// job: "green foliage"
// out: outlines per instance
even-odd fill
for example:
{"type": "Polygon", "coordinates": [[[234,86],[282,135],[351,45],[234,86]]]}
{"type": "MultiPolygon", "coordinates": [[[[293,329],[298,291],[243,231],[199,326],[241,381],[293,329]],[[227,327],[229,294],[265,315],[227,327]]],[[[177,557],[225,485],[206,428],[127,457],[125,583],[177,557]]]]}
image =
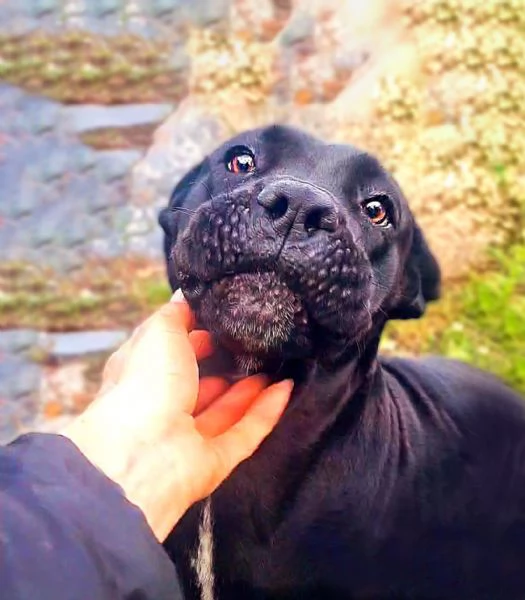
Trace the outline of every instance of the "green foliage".
{"type": "Polygon", "coordinates": [[[473,275],[467,280],[452,285],[445,283],[444,297],[429,308],[427,315],[421,320],[389,323],[385,333],[381,350],[398,354],[439,354],[467,362],[497,375],[525,395],[525,244],[516,244],[505,251],[496,249],[491,253],[492,265],[486,272],[473,275]]]}
{"type": "Polygon", "coordinates": [[[482,275],[476,275],[457,295],[457,308],[456,317],[445,330],[428,343],[427,349],[463,360],[493,372],[521,391],[525,393],[525,245],[516,245],[508,252],[498,251],[493,253],[497,269],[482,275]]]}
{"type": "Polygon", "coordinates": [[[87,264],[81,272],[62,277],[50,271],[40,269],[34,265],[22,263],[8,263],[0,265],[0,329],[26,327],[52,331],[67,331],[104,328],[133,328],[159,306],[169,299],[170,291],[166,279],[164,264],[160,267],[127,259],[105,263],[87,264]]]}
{"type": "Polygon", "coordinates": [[[169,300],[171,293],[168,283],[164,280],[152,280],[141,283],[142,285],[135,286],[135,292],[138,297],[142,297],[143,301],[147,306],[156,307],[161,305],[169,300]]]}
{"type": "Polygon", "coordinates": [[[22,35],[13,35],[6,33],[0,34],[0,79],[24,88],[30,92],[42,94],[66,103],[87,103],[116,104],[134,102],[175,102],[185,95],[187,74],[183,69],[172,66],[172,42],[166,37],[148,40],[140,36],[124,32],[110,37],[67,28],[51,34],[38,30],[22,35]]]}

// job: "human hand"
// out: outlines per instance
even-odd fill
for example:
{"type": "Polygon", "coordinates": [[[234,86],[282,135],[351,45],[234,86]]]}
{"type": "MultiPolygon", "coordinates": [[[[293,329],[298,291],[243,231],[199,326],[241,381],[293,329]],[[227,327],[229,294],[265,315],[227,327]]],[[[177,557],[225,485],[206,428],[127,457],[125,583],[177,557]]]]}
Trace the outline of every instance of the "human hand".
{"type": "Polygon", "coordinates": [[[269,386],[267,378],[262,375],[251,376],[230,386],[223,378],[210,377],[200,380],[197,361],[213,353],[210,335],[203,331],[194,331],[194,318],[186,302],[180,297],[164,306],[138,328],[131,337],[107,362],[100,391],[89,407],[66,428],[63,434],[71,439],[90,461],[121,486],[129,500],[141,508],[158,539],[163,541],[179,519],[193,503],[211,494],[239,463],[250,456],[274,427],[288,402],[293,384],[289,380],[269,386]]]}

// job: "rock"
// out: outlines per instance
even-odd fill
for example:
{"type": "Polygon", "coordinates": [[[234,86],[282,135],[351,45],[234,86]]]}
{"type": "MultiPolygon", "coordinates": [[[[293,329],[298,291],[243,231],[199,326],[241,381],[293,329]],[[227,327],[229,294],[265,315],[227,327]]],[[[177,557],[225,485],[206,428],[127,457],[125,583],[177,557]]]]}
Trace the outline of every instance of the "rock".
{"type": "Polygon", "coordinates": [[[97,152],[96,161],[96,166],[102,181],[106,183],[112,182],[119,179],[125,178],[129,173],[134,165],[143,155],[142,151],[128,150],[109,150],[107,151],[101,151],[97,152]]]}
{"type": "Polygon", "coordinates": [[[149,10],[151,14],[155,17],[162,17],[167,14],[171,13],[180,8],[182,3],[178,0],[150,0],[149,5],[149,10]]]}
{"type": "Polygon", "coordinates": [[[159,122],[166,118],[173,111],[173,106],[169,104],[131,104],[113,106],[91,105],[68,106],[63,109],[64,119],[68,124],[71,131],[79,133],[100,128],[117,127],[122,127],[159,122]]]}
{"type": "Polygon", "coordinates": [[[39,100],[41,101],[36,102],[32,110],[27,110],[28,116],[28,127],[30,131],[35,134],[40,134],[47,131],[51,131],[56,128],[61,118],[60,109],[60,105],[57,103],[39,100]]]}
{"type": "Polygon", "coordinates": [[[8,398],[14,400],[35,393],[39,386],[42,371],[40,366],[19,355],[5,354],[0,364],[0,398],[8,398]]]}
{"type": "Polygon", "coordinates": [[[33,263],[44,267],[48,267],[53,271],[61,274],[66,275],[82,267],[86,257],[81,245],[73,252],[63,244],[60,244],[56,247],[53,246],[47,249],[43,257],[42,253],[37,253],[35,251],[30,259],[33,263]]]}
{"type": "Polygon", "coordinates": [[[3,355],[6,353],[16,354],[29,349],[38,343],[38,334],[36,331],[28,329],[13,329],[11,330],[6,330],[0,331],[0,351],[3,355]]]}
{"type": "MultiPolygon", "coordinates": [[[[113,222],[128,199],[127,179],[132,167],[143,156],[141,151],[130,150],[98,152],[75,140],[67,126],[67,109],[41,98],[22,93],[9,86],[0,86],[0,109],[9,117],[0,122],[0,138],[3,153],[0,157],[0,178],[2,182],[2,193],[0,197],[0,246],[3,260],[19,260],[53,268],[62,273],[68,273],[82,265],[87,255],[97,257],[96,248],[104,248],[103,256],[119,256],[125,249],[123,239],[116,239],[120,232],[114,231],[113,222]]],[[[136,111],[136,104],[131,112],[136,111]]]]}
{"type": "Polygon", "coordinates": [[[160,260],[163,256],[163,238],[161,229],[159,227],[146,234],[142,233],[139,235],[128,235],[126,242],[126,249],[130,254],[148,258],[152,260],[160,260]]]}
{"type": "Polygon", "coordinates": [[[86,4],[86,13],[91,16],[94,16],[97,20],[110,15],[114,15],[120,11],[122,4],[121,0],[89,0],[86,4]]]}
{"type": "Polygon", "coordinates": [[[29,220],[29,222],[32,226],[33,230],[33,244],[35,248],[54,243],[59,245],[64,232],[64,227],[67,227],[69,223],[69,216],[64,213],[63,205],[56,201],[41,208],[37,217],[29,220]]]}
{"type": "Polygon", "coordinates": [[[352,73],[364,65],[370,58],[372,54],[372,50],[365,45],[353,49],[349,49],[338,53],[334,56],[334,65],[336,72],[352,73]]]}
{"type": "Polygon", "coordinates": [[[184,45],[176,43],[172,49],[169,60],[169,64],[172,69],[180,73],[187,71],[190,67],[191,63],[185,48],[184,45]]]}
{"type": "Polygon", "coordinates": [[[88,355],[111,352],[124,342],[128,338],[128,333],[124,331],[100,330],[102,331],[88,331],[65,333],[59,333],[41,334],[39,341],[39,345],[46,349],[50,357],[58,361],[69,360],[73,358],[84,357],[88,355]]]}
{"type": "Polygon", "coordinates": [[[285,46],[290,46],[309,39],[313,36],[316,24],[313,16],[305,12],[297,12],[283,30],[279,36],[279,42],[285,46]]]}
{"type": "MultiPolygon", "coordinates": [[[[167,204],[171,190],[187,171],[201,160],[220,143],[228,138],[231,133],[223,122],[208,111],[206,105],[193,101],[184,101],[179,107],[162,125],[156,132],[153,144],[145,155],[133,168],[130,189],[130,207],[147,207],[147,219],[142,211],[132,211],[126,231],[134,236],[137,231],[146,231],[144,221],[148,222],[158,233],[153,234],[156,241],[160,239],[160,228],[157,224],[158,210],[167,204]]],[[[136,238],[130,242],[135,251],[146,245],[136,238]]],[[[161,244],[156,245],[152,252],[155,256],[162,257],[161,244]]]]}
{"type": "Polygon", "coordinates": [[[191,10],[190,14],[193,22],[197,25],[205,27],[227,20],[229,15],[230,5],[231,4],[230,0],[200,0],[189,3],[191,10]]]}
{"type": "Polygon", "coordinates": [[[1,398],[0,399],[0,445],[7,444],[20,434],[21,429],[18,416],[21,411],[19,406],[15,402],[7,401],[1,398]]]}
{"type": "Polygon", "coordinates": [[[59,6],[57,0],[32,0],[28,5],[28,11],[30,15],[36,18],[39,18],[52,13],[58,12],[59,6]]]}
{"type": "Polygon", "coordinates": [[[54,148],[54,151],[40,157],[39,167],[41,180],[45,182],[50,182],[59,178],[71,170],[71,163],[70,149],[66,146],[59,146],[54,148]]]}
{"type": "Polygon", "coordinates": [[[108,204],[105,197],[106,192],[105,187],[94,172],[82,173],[74,172],[63,182],[62,191],[65,197],[71,199],[77,207],[82,207],[82,214],[84,218],[88,215],[95,215],[98,211],[106,208],[108,204]]]}
{"type": "Polygon", "coordinates": [[[42,185],[32,181],[29,179],[23,179],[20,191],[19,192],[17,201],[7,207],[7,214],[14,219],[18,219],[26,215],[31,213],[40,206],[41,206],[45,191],[42,185]]]}
{"type": "Polygon", "coordinates": [[[44,369],[39,392],[39,398],[43,414],[53,419],[62,414],[77,414],[86,406],[89,393],[86,373],[89,366],[89,360],[85,357],[78,359],[72,359],[49,366],[44,369]]]}
{"type": "Polygon", "coordinates": [[[86,217],[74,215],[76,216],[69,220],[67,227],[64,227],[61,240],[64,246],[70,249],[83,244],[95,233],[95,224],[86,217]]]}
{"type": "Polygon", "coordinates": [[[86,249],[91,255],[107,259],[117,258],[125,254],[128,250],[127,245],[127,241],[124,236],[117,233],[112,229],[108,229],[108,233],[91,239],[86,245],[86,249]]]}
{"type": "MultiPolygon", "coordinates": [[[[24,92],[19,88],[15,86],[1,82],[0,85],[0,107],[3,111],[10,110],[17,105],[18,101],[24,97],[24,92]]],[[[0,124],[3,130],[6,124],[5,121],[0,124]]]]}
{"type": "Polygon", "coordinates": [[[14,228],[11,222],[4,217],[0,211],[0,254],[4,261],[8,261],[13,260],[13,255],[16,251],[17,242],[15,242],[16,238],[16,232],[13,231],[14,228]]]}

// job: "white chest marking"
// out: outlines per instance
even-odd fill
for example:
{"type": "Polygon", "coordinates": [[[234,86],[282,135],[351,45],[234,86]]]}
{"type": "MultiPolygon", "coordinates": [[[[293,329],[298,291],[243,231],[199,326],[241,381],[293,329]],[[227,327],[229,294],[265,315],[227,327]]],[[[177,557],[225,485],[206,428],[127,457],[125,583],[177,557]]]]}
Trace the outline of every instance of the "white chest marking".
{"type": "Polygon", "coordinates": [[[201,600],[214,600],[214,594],[213,552],[213,529],[212,518],[211,499],[207,498],[204,503],[198,534],[198,545],[196,555],[191,561],[192,566],[195,572],[198,584],[200,588],[200,596],[201,600]]]}

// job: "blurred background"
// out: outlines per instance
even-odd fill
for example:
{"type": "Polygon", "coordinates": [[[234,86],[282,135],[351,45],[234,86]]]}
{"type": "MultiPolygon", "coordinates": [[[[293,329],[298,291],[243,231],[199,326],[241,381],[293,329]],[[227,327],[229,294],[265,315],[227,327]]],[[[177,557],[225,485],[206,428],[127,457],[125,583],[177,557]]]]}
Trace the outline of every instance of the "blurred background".
{"type": "Polygon", "coordinates": [[[353,143],[378,155],[397,177],[442,266],[445,293],[422,320],[389,325],[382,351],[408,355],[438,353],[465,360],[495,373],[525,394],[525,0],[139,0],[0,0],[0,442],[28,429],[55,430],[88,404],[94,393],[103,361],[136,324],[170,296],[165,277],[157,215],[179,178],[215,146],[240,130],[274,122],[294,124],[332,141],[353,143]]]}

